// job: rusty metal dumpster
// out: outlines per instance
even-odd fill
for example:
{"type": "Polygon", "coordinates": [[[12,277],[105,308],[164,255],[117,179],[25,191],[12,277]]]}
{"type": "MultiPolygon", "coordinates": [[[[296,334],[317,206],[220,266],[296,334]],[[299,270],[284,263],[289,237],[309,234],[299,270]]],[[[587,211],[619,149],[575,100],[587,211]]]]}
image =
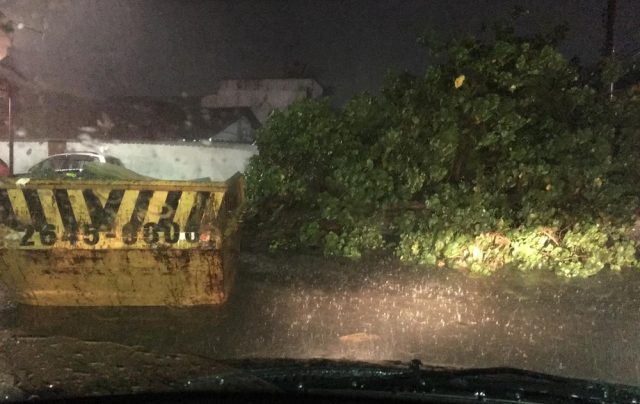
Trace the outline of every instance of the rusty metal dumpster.
{"type": "Polygon", "coordinates": [[[227,299],[233,284],[239,239],[238,226],[244,197],[242,176],[238,174],[225,182],[55,180],[8,179],[0,184],[0,278],[18,303],[33,305],[64,306],[183,306],[221,304],[227,299]]]}

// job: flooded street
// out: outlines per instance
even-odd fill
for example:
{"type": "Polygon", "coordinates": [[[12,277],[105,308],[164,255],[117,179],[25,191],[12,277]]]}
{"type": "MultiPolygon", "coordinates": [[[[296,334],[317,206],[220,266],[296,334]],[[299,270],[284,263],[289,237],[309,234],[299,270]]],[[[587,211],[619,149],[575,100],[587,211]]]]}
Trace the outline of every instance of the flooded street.
{"type": "Polygon", "coordinates": [[[536,401],[541,396],[620,402],[612,384],[636,385],[628,396],[640,400],[640,0],[419,1],[351,0],[336,2],[190,0],[0,0],[0,401],[185,390],[250,383],[273,390],[290,384],[294,393],[323,390],[389,394],[394,400],[419,391],[441,400],[463,399],[536,401]],[[498,391],[498,396],[477,383],[479,373],[498,391]],[[273,380],[267,378],[273,363],[285,364],[273,380]],[[535,386],[530,397],[513,376],[535,386]],[[436,380],[445,373],[452,383],[436,388],[436,380]],[[353,379],[367,367],[366,383],[353,379]],[[328,380],[315,385],[317,373],[328,380]]]}
{"type": "Polygon", "coordinates": [[[506,273],[488,277],[471,277],[460,272],[410,267],[386,260],[345,261],[306,256],[272,257],[244,253],[232,299],[222,308],[201,307],[190,309],[147,308],[113,309],[69,309],[22,307],[4,309],[0,337],[0,383],[34,392],[43,386],[80,392],[107,388],[99,381],[109,379],[109,392],[125,387],[127,383],[154,388],[215,370],[217,359],[242,358],[341,358],[371,361],[420,359],[423,363],[473,367],[510,366],[555,374],[637,385],[640,380],[640,336],[637,331],[640,320],[640,272],[604,273],[590,279],[570,280],[536,274],[506,273]]]}

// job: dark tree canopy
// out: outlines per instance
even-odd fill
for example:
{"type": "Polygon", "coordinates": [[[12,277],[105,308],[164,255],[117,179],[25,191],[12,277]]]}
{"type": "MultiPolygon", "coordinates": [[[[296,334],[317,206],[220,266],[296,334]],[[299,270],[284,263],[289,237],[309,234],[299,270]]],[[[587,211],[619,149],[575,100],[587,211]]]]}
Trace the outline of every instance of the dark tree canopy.
{"type": "Polygon", "coordinates": [[[640,121],[639,96],[631,91],[619,93],[612,99],[579,73],[585,71],[558,53],[553,39],[541,37],[521,38],[504,29],[490,40],[467,38],[429,47],[439,55],[440,64],[432,66],[420,78],[402,74],[391,77],[378,96],[361,94],[337,112],[325,101],[303,101],[273,115],[258,135],[259,156],[254,158],[247,173],[253,220],[265,228],[278,229],[269,233],[273,247],[320,247],[325,253],[354,257],[371,250],[390,250],[404,260],[431,265],[466,268],[487,273],[503,267],[550,269],[567,276],[590,275],[606,267],[614,269],[636,265],[634,240],[629,230],[638,208],[640,121]]]}

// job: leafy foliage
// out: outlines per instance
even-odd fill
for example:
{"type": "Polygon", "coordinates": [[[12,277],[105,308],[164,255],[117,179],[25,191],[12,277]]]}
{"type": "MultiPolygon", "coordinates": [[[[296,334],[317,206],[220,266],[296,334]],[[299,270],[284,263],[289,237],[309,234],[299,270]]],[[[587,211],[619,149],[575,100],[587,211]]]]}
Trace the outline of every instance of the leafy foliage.
{"type": "Polygon", "coordinates": [[[614,269],[636,265],[635,244],[628,230],[638,208],[640,120],[639,96],[630,92],[609,99],[580,76],[579,67],[567,61],[554,47],[549,37],[519,38],[507,30],[499,32],[491,42],[468,38],[430,47],[442,63],[429,68],[421,78],[402,74],[390,78],[378,96],[363,94],[354,98],[340,111],[333,110],[327,100],[305,100],[272,115],[258,136],[259,155],[253,159],[246,174],[250,204],[256,221],[279,232],[273,247],[318,247],[328,254],[355,257],[372,250],[392,250],[403,260],[431,265],[464,268],[485,274],[507,266],[523,270],[550,269],[567,276],[590,276],[605,267],[614,269]]]}

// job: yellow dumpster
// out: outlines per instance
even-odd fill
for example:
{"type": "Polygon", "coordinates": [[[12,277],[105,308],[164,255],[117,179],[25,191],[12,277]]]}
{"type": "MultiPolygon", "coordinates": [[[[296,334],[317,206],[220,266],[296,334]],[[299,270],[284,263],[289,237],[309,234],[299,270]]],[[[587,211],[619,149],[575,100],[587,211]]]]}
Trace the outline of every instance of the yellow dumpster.
{"type": "Polygon", "coordinates": [[[0,184],[0,279],[8,288],[16,302],[31,305],[66,306],[181,306],[220,304],[227,299],[234,280],[234,263],[239,245],[238,222],[244,197],[242,176],[238,174],[225,182],[57,180],[8,179],[0,184]]]}

